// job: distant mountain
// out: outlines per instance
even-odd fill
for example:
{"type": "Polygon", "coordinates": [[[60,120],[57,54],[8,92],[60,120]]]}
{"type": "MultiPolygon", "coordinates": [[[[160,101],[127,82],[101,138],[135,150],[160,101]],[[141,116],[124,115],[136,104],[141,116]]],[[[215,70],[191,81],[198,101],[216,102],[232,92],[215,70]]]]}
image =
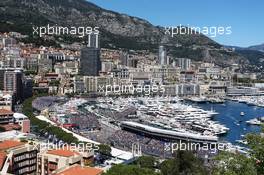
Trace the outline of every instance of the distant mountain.
{"type": "Polygon", "coordinates": [[[259,51],[264,52],[264,43],[262,44],[248,47],[249,50],[255,50],[259,51]]]}
{"type": "Polygon", "coordinates": [[[256,65],[261,66],[263,67],[264,63],[263,65],[264,61],[264,52],[259,51],[255,50],[243,49],[239,50],[236,51],[236,52],[243,56],[247,58],[252,65],[256,65]]]}
{"type": "Polygon", "coordinates": [[[247,48],[236,46],[223,46],[226,48],[238,50],[245,50],[247,48]]]}
{"type": "Polygon", "coordinates": [[[247,47],[243,47],[233,46],[224,46],[227,48],[234,48],[236,50],[252,50],[257,51],[264,52],[264,43],[262,44],[256,45],[247,47]]]}
{"type": "MultiPolygon", "coordinates": [[[[256,47],[252,46],[250,47],[246,47],[228,46],[224,46],[227,48],[231,49],[231,48],[236,50],[234,51],[243,57],[247,58],[249,62],[249,65],[247,66],[247,70],[250,70],[256,72],[261,73],[263,72],[264,62],[264,52],[258,50],[262,47],[256,47]]],[[[260,46],[259,44],[258,46],[260,46]]]]}
{"type": "MultiPolygon", "coordinates": [[[[122,14],[104,9],[84,0],[0,0],[0,32],[15,31],[27,34],[33,34],[32,26],[43,26],[48,24],[52,25],[67,26],[96,26],[100,27],[101,39],[101,46],[107,48],[118,48],[138,50],[148,50],[156,52],[160,43],[166,45],[168,49],[168,53],[175,57],[187,57],[194,60],[207,61],[213,61],[219,65],[229,65],[235,63],[247,63],[249,62],[247,58],[237,53],[228,51],[221,49],[222,46],[209,38],[201,34],[183,35],[175,35],[173,38],[165,34],[164,28],[159,26],[155,26],[143,19],[122,14]]],[[[49,45],[53,43],[60,44],[60,42],[73,42],[81,39],[77,38],[65,37],[54,38],[55,41],[44,41],[40,38],[34,38],[31,36],[30,42],[34,42],[38,45],[44,44],[49,45]]]]}
{"type": "Polygon", "coordinates": [[[149,45],[155,45],[161,42],[169,42],[172,40],[178,44],[189,46],[193,44],[211,46],[219,46],[216,42],[202,35],[193,35],[192,37],[176,36],[173,39],[164,35],[165,30],[161,27],[154,26],[147,21],[136,17],[132,17],[127,15],[103,9],[91,3],[84,0],[1,0],[0,5],[0,17],[1,25],[0,27],[1,31],[12,30],[18,30],[25,33],[32,32],[32,25],[40,26],[50,24],[56,24],[64,26],[98,26],[104,38],[103,39],[110,43],[112,43],[118,47],[125,47],[129,44],[129,48],[143,49],[149,45]],[[124,44],[119,44],[124,42],[124,44]]]}

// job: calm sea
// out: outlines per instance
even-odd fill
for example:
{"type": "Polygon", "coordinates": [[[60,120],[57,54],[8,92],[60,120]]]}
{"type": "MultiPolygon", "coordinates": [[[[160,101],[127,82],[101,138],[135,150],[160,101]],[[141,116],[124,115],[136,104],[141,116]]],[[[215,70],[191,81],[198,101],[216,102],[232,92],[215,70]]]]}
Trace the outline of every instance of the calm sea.
{"type": "Polygon", "coordinates": [[[264,108],[254,106],[250,106],[244,103],[240,103],[231,101],[228,101],[223,104],[213,104],[209,103],[203,104],[195,104],[205,110],[210,110],[212,109],[218,112],[219,114],[215,116],[214,117],[213,119],[226,126],[230,129],[227,134],[224,135],[220,137],[220,140],[225,140],[232,143],[236,143],[236,140],[240,140],[243,139],[243,135],[245,135],[248,133],[259,132],[261,127],[253,125],[249,125],[245,122],[247,121],[254,118],[259,117],[263,117],[264,115],[264,108]],[[239,115],[242,111],[246,114],[243,116],[239,115]]]}

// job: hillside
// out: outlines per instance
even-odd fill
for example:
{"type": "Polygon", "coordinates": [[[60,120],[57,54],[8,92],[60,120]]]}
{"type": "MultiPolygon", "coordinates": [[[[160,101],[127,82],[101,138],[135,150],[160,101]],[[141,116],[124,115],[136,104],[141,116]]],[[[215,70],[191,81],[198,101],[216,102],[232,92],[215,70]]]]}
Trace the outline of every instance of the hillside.
{"type": "MultiPolygon", "coordinates": [[[[33,31],[32,26],[44,26],[48,24],[52,25],[67,26],[96,26],[100,27],[101,39],[101,46],[108,48],[119,48],[139,50],[144,49],[157,52],[158,45],[162,42],[168,45],[169,53],[176,57],[188,57],[197,60],[211,60],[220,65],[225,65],[242,62],[247,62],[247,59],[236,53],[232,53],[218,49],[222,46],[202,34],[184,35],[177,35],[172,38],[165,34],[164,27],[154,26],[146,20],[103,9],[91,3],[84,0],[0,0],[0,32],[13,31],[22,32],[20,33],[31,35],[33,31]],[[175,47],[180,45],[182,47],[175,47]]],[[[37,38],[34,38],[29,41],[37,42],[42,44],[41,39],[37,38]]],[[[72,38],[67,37],[68,41],[79,41],[79,38],[72,38]]],[[[54,38],[55,42],[58,42],[58,38],[54,38]]],[[[49,44],[53,42],[46,42],[49,44]]]]}
{"type": "Polygon", "coordinates": [[[264,52],[264,43],[262,44],[261,44],[253,46],[248,47],[249,50],[254,50],[264,52]]]}

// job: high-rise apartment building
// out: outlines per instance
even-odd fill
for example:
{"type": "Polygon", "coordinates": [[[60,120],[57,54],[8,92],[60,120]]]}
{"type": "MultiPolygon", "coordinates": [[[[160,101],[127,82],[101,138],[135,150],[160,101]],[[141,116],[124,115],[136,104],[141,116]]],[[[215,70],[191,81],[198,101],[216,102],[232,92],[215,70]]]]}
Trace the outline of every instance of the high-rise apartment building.
{"type": "Polygon", "coordinates": [[[163,65],[167,65],[168,64],[167,61],[167,52],[164,46],[159,46],[159,64],[163,65]]]}
{"type": "Polygon", "coordinates": [[[6,71],[4,74],[4,90],[7,91],[12,91],[15,97],[15,101],[18,101],[23,99],[23,75],[22,71],[18,70],[13,70],[15,71],[6,71]]]}
{"type": "Polygon", "coordinates": [[[1,163],[0,167],[1,169],[0,174],[8,174],[25,175],[23,174],[31,175],[36,174],[37,166],[37,155],[38,151],[36,147],[33,145],[14,140],[5,140],[0,142],[0,157],[1,163]]]}
{"type": "Polygon", "coordinates": [[[98,76],[101,69],[100,52],[99,42],[99,38],[98,34],[93,33],[88,36],[88,43],[86,47],[85,47],[81,50],[80,67],[80,71],[81,75],[88,76],[98,76]]]}
{"type": "Polygon", "coordinates": [[[191,66],[191,60],[187,58],[179,58],[177,59],[178,61],[178,65],[181,69],[182,70],[190,70],[191,66]]]}

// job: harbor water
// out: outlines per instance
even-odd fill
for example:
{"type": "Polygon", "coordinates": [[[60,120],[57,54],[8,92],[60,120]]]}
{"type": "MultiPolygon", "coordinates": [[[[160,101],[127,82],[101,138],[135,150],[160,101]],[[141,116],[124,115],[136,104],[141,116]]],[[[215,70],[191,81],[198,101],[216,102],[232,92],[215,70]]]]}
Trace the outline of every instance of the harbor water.
{"type": "Polygon", "coordinates": [[[240,103],[232,101],[226,101],[225,103],[221,104],[210,104],[212,103],[195,104],[205,110],[214,110],[219,113],[218,115],[214,116],[213,120],[217,121],[222,124],[223,124],[230,129],[225,135],[220,136],[220,140],[224,140],[230,142],[234,144],[237,144],[236,140],[242,140],[244,135],[248,134],[249,133],[253,133],[260,132],[260,126],[247,124],[246,121],[250,120],[251,119],[264,116],[264,108],[245,104],[246,103],[240,103]],[[242,111],[243,113],[244,111],[244,115],[240,115],[242,111]]]}

